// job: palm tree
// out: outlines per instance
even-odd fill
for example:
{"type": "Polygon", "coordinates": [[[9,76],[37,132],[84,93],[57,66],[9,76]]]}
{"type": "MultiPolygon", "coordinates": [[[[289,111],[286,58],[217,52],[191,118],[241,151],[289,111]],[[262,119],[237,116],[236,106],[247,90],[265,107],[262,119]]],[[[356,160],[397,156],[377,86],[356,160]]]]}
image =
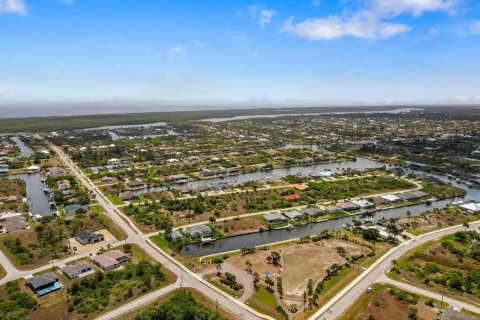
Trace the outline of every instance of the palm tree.
{"type": "Polygon", "coordinates": [[[469,230],[469,226],[470,227],[468,222],[466,220],[463,224],[464,229],[465,227],[465,232],[466,232],[468,228],[469,230]]]}

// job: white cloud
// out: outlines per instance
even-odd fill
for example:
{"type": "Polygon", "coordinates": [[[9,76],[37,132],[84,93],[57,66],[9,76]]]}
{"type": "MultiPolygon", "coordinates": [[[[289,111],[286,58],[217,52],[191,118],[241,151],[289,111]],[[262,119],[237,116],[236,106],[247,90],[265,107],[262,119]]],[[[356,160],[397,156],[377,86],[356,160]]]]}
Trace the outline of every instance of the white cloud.
{"type": "Polygon", "coordinates": [[[277,14],[275,11],[270,9],[264,8],[259,4],[255,4],[248,7],[248,14],[252,17],[259,20],[258,21],[259,25],[262,27],[272,22],[273,17],[277,14]]]}
{"type": "Polygon", "coordinates": [[[370,0],[370,4],[371,10],[375,11],[377,14],[385,16],[391,15],[396,16],[406,13],[416,16],[420,16],[425,12],[431,12],[442,11],[452,13],[460,3],[460,0],[370,0]]]}
{"type": "Polygon", "coordinates": [[[0,97],[5,97],[11,95],[13,93],[13,89],[9,86],[4,84],[0,84],[0,97]]]}
{"type": "Polygon", "coordinates": [[[289,19],[284,25],[281,31],[291,33],[301,38],[312,40],[331,40],[340,38],[346,36],[351,36],[366,39],[386,39],[402,33],[406,33],[412,29],[409,26],[397,23],[388,23],[384,22],[380,23],[375,20],[368,21],[358,17],[348,20],[344,20],[338,16],[332,16],[324,18],[311,19],[295,24],[293,18],[289,19]]]}
{"type": "Polygon", "coordinates": [[[276,14],[276,12],[272,10],[268,9],[262,9],[259,14],[259,23],[261,27],[263,27],[268,24],[271,23],[272,19],[276,14]]]}
{"type": "Polygon", "coordinates": [[[27,13],[27,8],[23,0],[0,0],[0,15],[3,14],[11,14],[26,15],[27,13]]]}
{"type": "Polygon", "coordinates": [[[179,56],[186,53],[186,49],[182,46],[178,46],[168,49],[163,55],[165,60],[170,61],[174,60],[175,59],[179,56]]]}
{"type": "Polygon", "coordinates": [[[461,0],[364,0],[361,8],[353,12],[346,10],[343,14],[317,18],[308,19],[295,23],[293,18],[288,19],[280,31],[290,33],[302,38],[310,40],[328,40],[337,39],[346,36],[351,36],[366,39],[387,39],[397,35],[409,32],[413,28],[405,24],[392,22],[391,20],[403,14],[408,14],[416,17],[421,15],[425,12],[441,12],[453,13],[459,5],[461,0]]]}

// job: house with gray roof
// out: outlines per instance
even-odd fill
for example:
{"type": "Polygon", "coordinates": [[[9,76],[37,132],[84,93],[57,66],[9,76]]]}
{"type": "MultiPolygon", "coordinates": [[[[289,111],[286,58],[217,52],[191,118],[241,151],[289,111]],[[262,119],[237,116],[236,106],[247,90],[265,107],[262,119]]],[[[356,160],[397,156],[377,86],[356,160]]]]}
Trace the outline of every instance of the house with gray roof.
{"type": "Polygon", "coordinates": [[[284,213],[284,214],[288,219],[293,220],[300,220],[305,218],[305,217],[304,213],[296,210],[294,210],[284,213]]]}
{"type": "Polygon", "coordinates": [[[267,223],[271,224],[282,223],[288,222],[288,218],[279,213],[270,213],[272,214],[267,214],[263,216],[264,220],[268,222],[267,223]]]}
{"type": "Polygon", "coordinates": [[[184,234],[191,238],[209,237],[210,236],[212,235],[212,229],[205,225],[196,225],[198,226],[193,226],[185,229],[184,234]]]}
{"type": "Polygon", "coordinates": [[[73,279],[83,274],[92,270],[91,266],[88,262],[84,261],[78,261],[78,262],[72,265],[66,265],[66,266],[62,268],[62,270],[66,276],[70,279],[73,279]]]}

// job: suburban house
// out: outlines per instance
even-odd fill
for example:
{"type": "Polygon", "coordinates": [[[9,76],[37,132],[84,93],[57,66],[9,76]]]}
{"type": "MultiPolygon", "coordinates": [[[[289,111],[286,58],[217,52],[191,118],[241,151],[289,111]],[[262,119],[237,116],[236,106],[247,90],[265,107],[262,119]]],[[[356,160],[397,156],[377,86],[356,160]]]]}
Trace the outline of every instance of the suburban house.
{"type": "Polygon", "coordinates": [[[2,228],[2,232],[4,233],[8,233],[27,229],[28,225],[28,221],[26,217],[21,213],[18,213],[18,215],[14,215],[7,217],[4,215],[0,215],[0,225],[2,228]]]}
{"type": "Polygon", "coordinates": [[[303,212],[300,212],[296,210],[292,211],[290,211],[283,214],[289,219],[292,220],[299,220],[305,218],[305,216],[303,212]]]}
{"type": "Polygon", "coordinates": [[[317,208],[305,208],[307,209],[303,209],[302,211],[304,214],[314,218],[317,217],[324,215],[325,215],[325,212],[317,208]]]}
{"type": "Polygon", "coordinates": [[[75,239],[80,243],[84,245],[89,244],[97,243],[103,241],[105,236],[101,234],[97,234],[91,231],[87,230],[82,230],[84,231],[80,231],[75,235],[75,239]]]}
{"type": "Polygon", "coordinates": [[[268,222],[267,223],[271,224],[282,223],[288,222],[288,218],[279,213],[270,213],[272,214],[267,214],[263,216],[264,220],[268,222]]]}
{"type": "Polygon", "coordinates": [[[404,201],[417,201],[419,200],[428,198],[430,195],[427,193],[420,191],[414,191],[410,192],[398,194],[397,195],[398,197],[404,201]]]}
{"type": "Polygon", "coordinates": [[[388,195],[378,196],[380,197],[376,198],[377,203],[382,204],[390,205],[391,204],[398,203],[402,201],[402,199],[395,195],[390,194],[388,195]]]}
{"type": "Polygon", "coordinates": [[[121,192],[119,196],[121,197],[122,201],[129,201],[138,200],[139,198],[140,197],[136,194],[132,192],[123,192],[122,194],[121,192]]]}
{"type": "Polygon", "coordinates": [[[84,261],[78,261],[78,262],[72,265],[67,265],[64,267],[62,269],[65,275],[70,279],[76,278],[76,277],[80,276],[80,275],[92,270],[91,266],[88,262],[84,261]]]}
{"type": "Polygon", "coordinates": [[[134,180],[136,181],[131,181],[127,182],[127,186],[132,190],[144,188],[145,185],[144,182],[134,180]]]}
{"type": "Polygon", "coordinates": [[[173,241],[175,241],[183,238],[183,234],[181,232],[177,231],[173,231],[169,234],[169,238],[173,241]]]}
{"type": "Polygon", "coordinates": [[[344,201],[346,202],[339,202],[335,205],[338,207],[342,210],[345,211],[353,211],[359,209],[360,207],[353,203],[344,201]]]}
{"type": "Polygon", "coordinates": [[[128,256],[121,252],[116,250],[112,250],[114,251],[109,251],[102,254],[98,255],[93,258],[93,262],[98,266],[104,270],[112,270],[119,267],[122,264],[128,261],[130,261],[129,260],[128,256]]]}
{"type": "Polygon", "coordinates": [[[80,210],[84,212],[86,212],[89,210],[89,206],[88,205],[84,205],[72,204],[64,207],[64,209],[65,213],[69,213],[70,214],[78,212],[80,210]]]}
{"type": "Polygon", "coordinates": [[[372,208],[376,205],[375,204],[367,200],[351,200],[350,202],[356,205],[362,209],[367,209],[372,208]]]}
{"type": "Polygon", "coordinates": [[[460,205],[460,208],[465,212],[473,214],[479,214],[480,212],[480,203],[466,203],[468,204],[464,204],[460,205]]]}
{"type": "Polygon", "coordinates": [[[330,205],[325,207],[325,211],[329,213],[339,213],[343,210],[337,206],[333,205],[330,205]]]}
{"type": "Polygon", "coordinates": [[[51,272],[43,275],[35,276],[26,279],[26,286],[36,293],[39,297],[55,291],[59,290],[63,288],[63,286],[58,277],[55,273],[51,272]]]}
{"type": "Polygon", "coordinates": [[[208,226],[204,225],[196,225],[198,226],[193,226],[185,229],[184,234],[191,238],[197,238],[204,237],[208,237],[212,235],[212,231],[208,226]]]}

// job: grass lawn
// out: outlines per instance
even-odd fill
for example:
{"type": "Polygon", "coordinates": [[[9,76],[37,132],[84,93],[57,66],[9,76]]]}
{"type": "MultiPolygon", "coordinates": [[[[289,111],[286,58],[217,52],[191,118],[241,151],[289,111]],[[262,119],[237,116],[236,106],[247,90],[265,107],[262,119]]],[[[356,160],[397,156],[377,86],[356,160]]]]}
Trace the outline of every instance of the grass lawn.
{"type": "Polygon", "coordinates": [[[259,286],[259,289],[255,292],[254,297],[254,298],[258,300],[264,304],[274,309],[277,307],[277,303],[275,299],[274,294],[266,290],[263,286],[259,286]]]}
{"type": "Polygon", "coordinates": [[[164,236],[159,234],[151,237],[150,238],[154,244],[158,246],[159,248],[163,249],[167,247],[168,247],[169,242],[163,237],[164,236]]]}
{"type": "Polygon", "coordinates": [[[249,301],[248,299],[247,305],[248,305],[257,311],[261,313],[269,315],[277,319],[284,319],[279,313],[277,313],[275,309],[277,305],[274,295],[266,290],[263,286],[259,286],[259,289],[255,293],[249,301]]]}

